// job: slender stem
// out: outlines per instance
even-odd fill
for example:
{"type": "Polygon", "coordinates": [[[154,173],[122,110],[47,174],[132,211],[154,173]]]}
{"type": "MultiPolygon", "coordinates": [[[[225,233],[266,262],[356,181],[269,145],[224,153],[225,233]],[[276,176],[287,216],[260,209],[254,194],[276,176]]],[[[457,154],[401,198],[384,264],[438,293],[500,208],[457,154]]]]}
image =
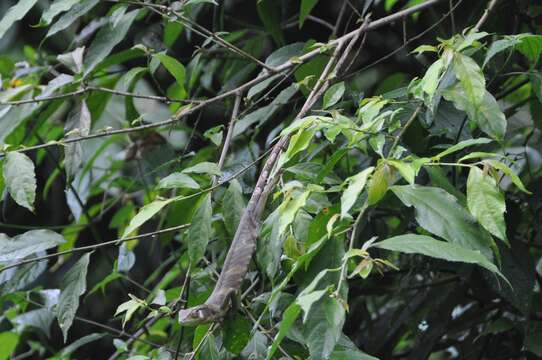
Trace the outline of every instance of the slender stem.
{"type": "MultiPolygon", "coordinates": [[[[362,219],[368,207],[368,202],[366,201],[363,205],[354,223],[350,235],[348,251],[353,249],[355,239],[357,234],[357,230],[362,219]]],[[[348,261],[346,260],[342,262],[339,280],[335,292],[337,296],[340,294],[340,290],[343,282],[346,277],[346,270],[348,261]]]]}
{"type": "MultiPolygon", "coordinates": [[[[235,125],[238,115],[241,101],[242,97],[242,93],[238,93],[236,96],[234,106],[231,117],[223,144],[222,151],[218,163],[218,169],[222,170],[232,139],[235,125]]],[[[216,176],[213,181],[213,184],[216,184],[216,176]]]]}
{"type": "Polygon", "coordinates": [[[499,0],[491,0],[488,5],[483,14],[477,23],[474,27],[474,30],[478,31],[483,25],[486,21],[490,13],[496,5],[498,1],[499,0]]]}
{"type": "Polygon", "coordinates": [[[399,142],[402,137],[406,131],[412,124],[417,117],[422,108],[422,105],[419,105],[403,127],[402,128],[397,136],[394,141],[388,153],[388,157],[393,154],[393,152],[398,145],[399,142]]]}
{"type": "MultiPolygon", "coordinates": [[[[267,72],[266,74],[251,80],[240,86],[235,89],[226,92],[209,99],[202,101],[195,106],[182,108],[170,118],[164,121],[137,126],[123,129],[113,130],[108,130],[85,136],[71,138],[19,149],[9,150],[24,152],[31,151],[51,146],[58,146],[70,143],[119,134],[125,134],[155,128],[167,126],[176,123],[181,119],[211,104],[236,94],[241,91],[244,91],[274,75],[273,72],[267,72]]],[[[359,29],[357,29],[325,44],[320,46],[309,52],[293,60],[288,60],[274,69],[275,72],[282,72],[300,64],[308,61],[321,53],[322,46],[335,47],[340,43],[350,39],[360,33],[359,29]]],[[[372,22],[362,32],[371,31],[401,19],[411,14],[428,8],[443,0],[430,0],[420,4],[406,9],[372,22]]],[[[150,6],[152,4],[127,1],[112,1],[141,5],[150,6]]],[[[6,155],[6,150],[0,153],[0,158],[6,155]]]]}
{"type": "Polygon", "coordinates": [[[154,238],[158,235],[188,228],[191,224],[184,224],[177,226],[168,228],[156,231],[149,233],[142,234],[135,236],[117,239],[97,244],[73,248],[71,249],[50,254],[39,257],[28,259],[26,259],[16,263],[8,265],[0,269],[0,273],[11,268],[30,263],[37,262],[45,260],[67,254],[79,252],[87,252],[92,251],[98,248],[114,245],[118,245],[121,243],[133,240],[144,239],[150,237],[154,238]]]}

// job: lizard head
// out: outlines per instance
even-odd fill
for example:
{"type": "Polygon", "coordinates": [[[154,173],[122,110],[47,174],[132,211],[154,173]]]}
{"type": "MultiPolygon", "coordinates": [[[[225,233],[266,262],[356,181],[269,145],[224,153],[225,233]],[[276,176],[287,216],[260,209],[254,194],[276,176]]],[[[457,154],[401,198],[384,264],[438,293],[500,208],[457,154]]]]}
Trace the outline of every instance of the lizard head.
{"type": "Polygon", "coordinates": [[[186,309],[179,310],[179,321],[182,325],[189,326],[195,326],[206,323],[213,322],[220,319],[223,315],[224,311],[214,306],[206,304],[202,304],[197,306],[186,309]]]}

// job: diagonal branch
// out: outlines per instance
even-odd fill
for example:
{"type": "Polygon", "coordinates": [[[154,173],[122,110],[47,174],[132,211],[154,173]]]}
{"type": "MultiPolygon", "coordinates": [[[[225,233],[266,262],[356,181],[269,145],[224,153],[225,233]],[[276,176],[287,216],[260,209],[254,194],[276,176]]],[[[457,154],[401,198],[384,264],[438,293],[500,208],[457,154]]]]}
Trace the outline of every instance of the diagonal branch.
{"type": "MultiPolygon", "coordinates": [[[[51,146],[59,146],[73,142],[84,141],[96,138],[136,132],[170,125],[179,121],[184,117],[189,115],[211,104],[234,95],[241,91],[245,91],[274,75],[271,71],[266,74],[251,80],[240,86],[235,89],[225,92],[207,100],[203,100],[199,104],[182,108],[169,119],[159,122],[153,123],[122,129],[98,132],[87,136],[75,137],[19,149],[9,150],[24,152],[31,151],[51,146]]],[[[443,0],[430,0],[420,4],[406,9],[372,22],[365,28],[361,31],[357,29],[338,38],[320,46],[309,52],[293,60],[289,60],[273,69],[276,72],[283,72],[301,63],[305,63],[321,53],[324,47],[336,47],[341,43],[354,37],[361,33],[371,31],[433,6],[443,0]]],[[[0,158],[6,155],[6,150],[0,153],[0,158]]],[[[140,5],[142,3],[132,2],[140,5]]],[[[146,7],[150,4],[145,3],[146,7]]]]}

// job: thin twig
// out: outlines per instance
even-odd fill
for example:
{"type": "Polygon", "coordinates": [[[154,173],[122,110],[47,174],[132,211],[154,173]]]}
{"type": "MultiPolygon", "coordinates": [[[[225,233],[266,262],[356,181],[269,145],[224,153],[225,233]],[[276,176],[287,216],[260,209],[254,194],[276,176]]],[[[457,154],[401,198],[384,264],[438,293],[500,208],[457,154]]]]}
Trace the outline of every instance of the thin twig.
{"type": "MultiPolygon", "coordinates": [[[[244,91],[274,75],[271,71],[247,82],[237,88],[203,101],[192,107],[188,106],[181,109],[169,119],[159,122],[142,125],[123,129],[113,130],[107,130],[86,136],[76,137],[60,141],[56,141],[20,149],[14,149],[9,151],[17,151],[24,152],[31,151],[51,146],[59,146],[64,144],[120,134],[125,134],[155,128],[167,126],[175,123],[184,117],[189,115],[213,103],[234,95],[240,91],[244,91]]],[[[323,46],[334,47],[340,43],[350,39],[359,33],[359,28],[325,44],[293,60],[288,60],[275,68],[275,72],[282,72],[307,61],[319,55],[323,46]]],[[[372,22],[362,32],[371,31],[401,19],[411,14],[428,8],[443,0],[430,0],[420,4],[406,9],[372,22]]],[[[115,2],[134,3],[140,5],[142,3],[125,1],[112,1],[115,2]]],[[[6,155],[6,151],[0,153],[0,158],[6,155]]],[[[150,6],[146,2],[145,6],[150,6]]]]}
{"type": "Polygon", "coordinates": [[[87,252],[95,250],[97,248],[114,245],[118,245],[124,242],[133,240],[144,239],[150,237],[154,238],[158,235],[188,228],[191,224],[185,224],[176,226],[152,232],[129,237],[117,239],[92,245],[78,247],[67,250],[29,259],[26,259],[6,266],[0,269],[0,273],[11,268],[12,268],[26,264],[45,260],[63,255],[79,252],[87,252]]]}
{"type": "MultiPolygon", "coordinates": [[[[235,124],[237,120],[238,115],[242,98],[242,93],[236,94],[234,106],[231,117],[223,144],[222,151],[218,163],[218,169],[222,170],[231,142],[234,130],[235,124]]],[[[216,184],[216,177],[213,182],[213,184],[216,184]]]]}
{"type": "Polygon", "coordinates": [[[486,21],[490,13],[496,5],[498,1],[499,0],[491,0],[486,8],[483,13],[481,17],[473,29],[476,31],[480,30],[480,29],[486,21]]]}
{"type": "Polygon", "coordinates": [[[415,110],[414,112],[405,124],[401,129],[399,133],[396,137],[393,143],[388,152],[388,156],[392,155],[393,152],[398,145],[399,142],[402,137],[406,131],[412,124],[417,117],[422,108],[422,105],[419,105],[415,110]]]}

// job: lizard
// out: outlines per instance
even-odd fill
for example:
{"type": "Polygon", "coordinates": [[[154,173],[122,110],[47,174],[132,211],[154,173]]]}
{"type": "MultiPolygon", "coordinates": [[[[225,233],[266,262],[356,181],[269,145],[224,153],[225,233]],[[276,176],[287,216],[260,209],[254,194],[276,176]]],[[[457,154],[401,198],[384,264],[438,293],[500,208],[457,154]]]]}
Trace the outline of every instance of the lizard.
{"type": "Polygon", "coordinates": [[[205,303],[179,311],[179,321],[182,325],[191,326],[218,321],[222,319],[229,309],[232,296],[239,290],[248,270],[251,259],[255,251],[259,227],[259,222],[269,194],[277,182],[278,174],[276,170],[272,179],[271,177],[272,171],[283,149],[289,140],[289,136],[285,136],[274,145],[258,179],[253,192],[239,223],[232,242],[225,259],[223,267],[213,291],[205,303]]]}

